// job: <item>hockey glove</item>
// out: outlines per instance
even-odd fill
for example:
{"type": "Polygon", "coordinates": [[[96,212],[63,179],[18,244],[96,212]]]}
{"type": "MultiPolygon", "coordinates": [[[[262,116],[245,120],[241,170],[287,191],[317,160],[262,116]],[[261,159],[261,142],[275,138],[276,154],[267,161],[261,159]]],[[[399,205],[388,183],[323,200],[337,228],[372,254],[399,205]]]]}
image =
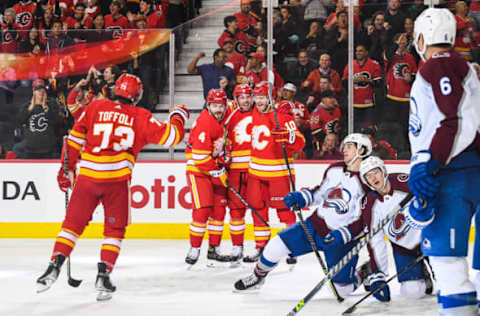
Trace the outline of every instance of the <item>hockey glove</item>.
{"type": "Polygon", "coordinates": [[[291,130],[283,129],[273,129],[272,132],[275,142],[280,143],[284,143],[293,144],[295,141],[295,131],[291,130]]]}
{"type": "Polygon", "coordinates": [[[209,171],[209,173],[212,177],[213,179],[218,181],[225,187],[227,187],[227,173],[225,167],[221,167],[223,168],[217,170],[213,170],[209,171]]]}
{"type": "Polygon", "coordinates": [[[382,302],[389,302],[390,300],[390,292],[388,284],[386,282],[386,278],[384,273],[380,271],[378,271],[373,273],[367,277],[367,281],[370,285],[370,290],[373,292],[380,288],[382,289],[380,290],[375,293],[373,293],[373,296],[378,300],[382,302]]]}
{"type": "Polygon", "coordinates": [[[63,167],[58,171],[57,178],[58,185],[61,191],[65,193],[70,189],[72,185],[70,179],[68,175],[66,175],[64,170],[63,167]]]}
{"type": "Polygon", "coordinates": [[[433,220],[435,216],[435,202],[431,200],[430,202],[417,198],[416,197],[405,211],[404,216],[405,214],[405,219],[410,226],[416,229],[422,229],[430,224],[433,220]]]}
{"type": "Polygon", "coordinates": [[[425,200],[433,198],[439,190],[440,185],[439,181],[432,176],[440,167],[440,163],[436,160],[432,159],[430,151],[426,150],[418,152],[411,158],[410,163],[411,167],[410,176],[408,182],[411,191],[415,196],[425,200]]]}
{"type": "Polygon", "coordinates": [[[312,204],[313,200],[313,193],[312,191],[307,189],[308,190],[303,190],[291,192],[286,195],[283,199],[283,200],[285,204],[288,208],[291,208],[296,205],[297,207],[301,209],[312,204]]]}
{"type": "Polygon", "coordinates": [[[173,119],[175,119],[179,121],[184,125],[187,120],[188,120],[190,115],[189,112],[188,108],[184,105],[173,105],[169,110],[169,114],[168,118],[171,123],[173,119]]]}
{"type": "Polygon", "coordinates": [[[342,227],[339,228],[339,229],[331,231],[325,237],[322,242],[322,248],[326,250],[336,248],[334,247],[342,246],[349,242],[352,238],[352,234],[350,229],[346,226],[342,227]]]}

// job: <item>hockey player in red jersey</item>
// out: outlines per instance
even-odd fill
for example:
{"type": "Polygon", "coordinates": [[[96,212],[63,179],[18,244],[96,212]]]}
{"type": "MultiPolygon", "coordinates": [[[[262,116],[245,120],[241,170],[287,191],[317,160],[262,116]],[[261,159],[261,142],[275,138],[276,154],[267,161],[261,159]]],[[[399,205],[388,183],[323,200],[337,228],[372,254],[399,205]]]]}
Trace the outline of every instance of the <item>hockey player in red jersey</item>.
{"type": "Polygon", "coordinates": [[[62,265],[75,246],[76,242],[90,221],[95,208],[101,201],[105,212],[104,235],[98,266],[98,273],[95,285],[99,293],[97,300],[108,300],[116,288],[111,284],[109,276],[113,269],[119,254],[126,227],[130,222],[130,180],[137,154],[148,143],[171,147],[176,145],[183,139],[185,132],[184,125],[189,116],[187,108],[183,106],[175,106],[170,110],[169,122],[163,123],[156,120],[149,111],[135,105],[141,98],[143,91],[142,83],[138,77],[128,74],[122,74],[116,82],[117,101],[102,99],[91,102],[85,111],[76,122],[68,137],[67,146],[68,166],[63,165],[58,175],[61,182],[70,180],[63,175],[66,167],[72,173],[77,169],[77,176],[67,213],[55,243],[49,266],[45,273],[37,279],[38,293],[47,290],[57,279],[62,265]]]}
{"type": "MultiPolygon", "coordinates": [[[[203,237],[207,229],[208,222],[209,244],[207,259],[222,262],[230,262],[230,256],[221,255],[218,251],[223,231],[227,200],[226,184],[227,174],[222,157],[225,144],[224,121],[227,114],[227,97],[224,91],[220,89],[212,89],[208,92],[206,109],[201,112],[191,131],[186,149],[187,163],[186,170],[187,182],[191,191],[193,208],[192,213],[192,221],[190,227],[190,241],[191,247],[184,261],[191,265],[195,264],[198,260],[203,237]]],[[[214,262],[210,261],[208,265],[213,266],[214,262]]]]}
{"type": "MultiPolygon", "coordinates": [[[[229,172],[228,181],[231,186],[246,199],[246,193],[248,177],[248,170],[250,158],[250,154],[252,129],[252,91],[249,85],[245,84],[240,84],[235,87],[233,94],[236,107],[228,117],[225,123],[227,131],[227,141],[230,145],[230,149],[231,161],[229,167],[229,172]]],[[[245,226],[245,218],[246,208],[244,204],[234,193],[228,190],[228,204],[230,211],[230,232],[233,246],[231,259],[234,263],[243,257],[243,246],[245,226]]]]}
{"type": "MultiPolygon", "coordinates": [[[[252,113],[252,141],[247,190],[248,201],[264,219],[268,221],[268,207],[275,208],[280,221],[288,227],[294,224],[296,220],[294,213],[289,211],[283,201],[283,197],[290,192],[289,172],[283,155],[281,142],[285,145],[292,174],[296,174],[292,165],[294,152],[302,150],[305,145],[305,140],[302,134],[298,131],[293,114],[293,105],[288,101],[282,101],[277,110],[279,128],[268,96],[268,82],[262,82],[253,89],[255,106],[252,113]]],[[[256,215],[252,214],[254,225],[254,232],[257,252],[252,256],[244,257],[245,262],[256,262],[270,238],[270,228],[263,223],[256,215]]]]}

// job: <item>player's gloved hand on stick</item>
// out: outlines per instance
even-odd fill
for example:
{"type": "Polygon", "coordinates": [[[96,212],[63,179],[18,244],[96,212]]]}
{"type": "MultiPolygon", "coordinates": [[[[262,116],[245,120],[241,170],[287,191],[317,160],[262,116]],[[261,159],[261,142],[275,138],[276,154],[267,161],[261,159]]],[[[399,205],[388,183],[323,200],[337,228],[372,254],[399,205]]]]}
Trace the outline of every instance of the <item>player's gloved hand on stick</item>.
{"type": "Polygon", "coordinates": [[[346,226],[344,226],[336,230],[330,231],[330,233],[326,235],[322,242],[322,248],[325,249],[332,249],[338,246],[344,245],[345,244],[349,242],[352,238],[352,234],[350,229],[346,226]]]}
{"type": "Polygon", "coordinates": [[[281,129],[273,129],[272,132],[273,137],[276,143],[282,143],[293,144],[295,141],[295,133],[293,130],[281,129]]]}
{"type": "Polygon", "coordinates": [[[307,190],[303,190],[291,192],[286,195],[283,199],[283,200],[285,204],[288,208],[291,208],[296,205],[299,209],[302,209],[303,207],[311,205],[313,201],[313,193],[311,190],[305,189],[307,190]]]}
{"type": "Polygon", "coordinates": [[[179,121],[185,126],[185,122],[189,119],[189,112],[188,108],[184,105],[173,105],[169,110],[169,114],[168,118],[171,123],[173,119],[175,119],[179,121]]]}
{"type": "Polygon", "coordinates": [[[417,152],[410,160],[411,169],[408,183],[411,191],[415,196],[425,200],[433,198],[439,190],[440,184],[438,180],[433,175],[440,167],[440,163],[431,157],[431,152],[428,150],[417,152]]]}
{"type": "Polygon", "coordinates": [[[419,198],[414,198],[414,199],[409,206],[405,211],[404,215],[407,222],[411,227],[418,229],[422,229],[430,224],[433,220],[435,216],[435,212],[436,206],[435,200],[423,200],[419,198]]]}
{"type": "Polygon", "coordinates": [[[214,179],[218,180],[222,186],[227,187],[227,180],[228,176],[225,167],[220,168],[222,169],[213,170],[209,171],[209,173],[213,178],[214,179]]]}
{"type": "Polygon", "coordinates": [[[379,288],[383,286],[383,288],[377,292],[372,295],[378,300],[382,302],[386,302],[390,301],[390,290],[388,284],[386,284],[386,278],[384,273],[380,271],[378,271],[371,274],[367,277],[367,281],[370,285],[370,290],[373,292],[377,290],[379,288]]]}
{"type": "Polygon", "coordinates": [[[71,188],[72,184],[70,179],[68,175],[65,174],[65,171],[63,167],[58,171],[57,178],[58,185],[61,191],[65,193],[71,188]]]}

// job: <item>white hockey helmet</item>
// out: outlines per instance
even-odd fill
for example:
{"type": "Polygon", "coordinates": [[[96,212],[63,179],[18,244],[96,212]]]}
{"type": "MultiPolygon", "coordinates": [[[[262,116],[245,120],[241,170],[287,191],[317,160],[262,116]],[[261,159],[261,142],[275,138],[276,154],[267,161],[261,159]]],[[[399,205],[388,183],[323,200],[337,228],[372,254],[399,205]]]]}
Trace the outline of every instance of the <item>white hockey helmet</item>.
{"type": "Polygon", "coordinates": [[[387,181],[388,174],[384,164],[383,160],[378,157],[374,156],[370,156],[361,162],[360,169],[360,177],[363,183],[365,184],[373,190],[375,190],[375,188],[369,184],[366,178],[366,174],[370,171],[376,168],[379,168],[383,173],[384,178],[384,182],[382,187],[382,191],[384,189],[387,181]]]}
{"type": "Polygon", "coordinates": [[[357,158],[362,158],[362,159],[369,156],[372,152],[372,144],[369,138],[365,134],[357,133],[354,133],[347,135],[342,142],[340,149],[343,151],[343,146],[347,143],[352,143],[356,144],[356,153],[354,157],[347,165],[351,165],[357,158]],[[362,147],[364,148],[364,151],[361,155],[359,152],[362,147]]]}
{"type": "Polygon", "coordinates": [[[442,8],[428,8],[421,13],[416,19],[414,25],[414,45],[420,57],[425,61],[425,53],[428,46],[438,44],[448,44],[453,46],[456,34],[456,21],[454,16],[448,9],[442,8]],[[423,49],[420,51],[418,44],[420,34],[423,34],[423,49]]]}

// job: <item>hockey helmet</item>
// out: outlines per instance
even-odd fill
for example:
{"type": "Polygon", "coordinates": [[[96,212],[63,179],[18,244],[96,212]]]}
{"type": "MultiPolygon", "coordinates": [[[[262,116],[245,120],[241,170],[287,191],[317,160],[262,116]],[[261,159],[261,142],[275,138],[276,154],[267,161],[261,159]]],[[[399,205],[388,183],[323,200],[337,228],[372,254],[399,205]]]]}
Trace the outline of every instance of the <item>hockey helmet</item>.
{"type": "Polygon", "coordinates": [[[252,90],[248,84],[239,84],[235,86],[233,93],[233,95],[235,98],[242,94],[246,94],[250,95],[252,94],[252,90]]]}
{"type": "Polygon", "coordinates": [[[352,143],[356,144],[356,153],[354,157],[347,165],[351,165],[357,158],[363,158],[361,159],[368,157],[372,152],[372,144],[370,140],[366,135],[359,133],[353,133],[346,136],[341,145],[341,151],[343,151],[343,148],[346,143],[352,143]],[[360,150],[363,146],[364,152],[360,155],[360,150]]]}
{"type": "Polygon", "coordinates": [[[211,89],[208,93],[207,97],[206,99],[207,103],[217,103],[226,104],[227,100],[227,96],[225,92],[221,89],[211,89]]]}
{"type": "Polygon", "coordinates": [[[419,15],[415,21],[414,26],[414,44],[417,51],[421,58],[425,61],[425,53],[428,46],[438,44],[448,44],[453,46],[456,35],[456,21],[454,16],[448,9],[442,8],[428,8],[419,15]],[[421,33],[423,36],[423,48],[420,50],[418,43],[421,33]]]}
{"type": "Polygon", "coordinates": [[[256,96],[268,96],[269,94],[269,85],[267,81],[262,81],[256,85],[253,91],[253,94],[256,96]]]}
{"type": "Polygon", "coordinates": [[[361,181],[373,190],[375,190],[375,188],[369,184],[366,178],[366,174],[372,170],[376,168],[378,168],[382,171],[384,178],[384,182],[382,187],[382,191],[385,187],[386,183],[388,174],[384,164],[383,160],[378,157],[374,156],[370,156],[361,162],[360,167],[360,175],[361,181]]]}
{"type": "Polygon", "coordinates": [[[141,81],[137,76],[129,74],[122,74],[117,80],[115,86],[115,94],[120,97],[124,98],[130,101],[135,105],[139,102],[143,95],[143,85],[141,81]]]}

